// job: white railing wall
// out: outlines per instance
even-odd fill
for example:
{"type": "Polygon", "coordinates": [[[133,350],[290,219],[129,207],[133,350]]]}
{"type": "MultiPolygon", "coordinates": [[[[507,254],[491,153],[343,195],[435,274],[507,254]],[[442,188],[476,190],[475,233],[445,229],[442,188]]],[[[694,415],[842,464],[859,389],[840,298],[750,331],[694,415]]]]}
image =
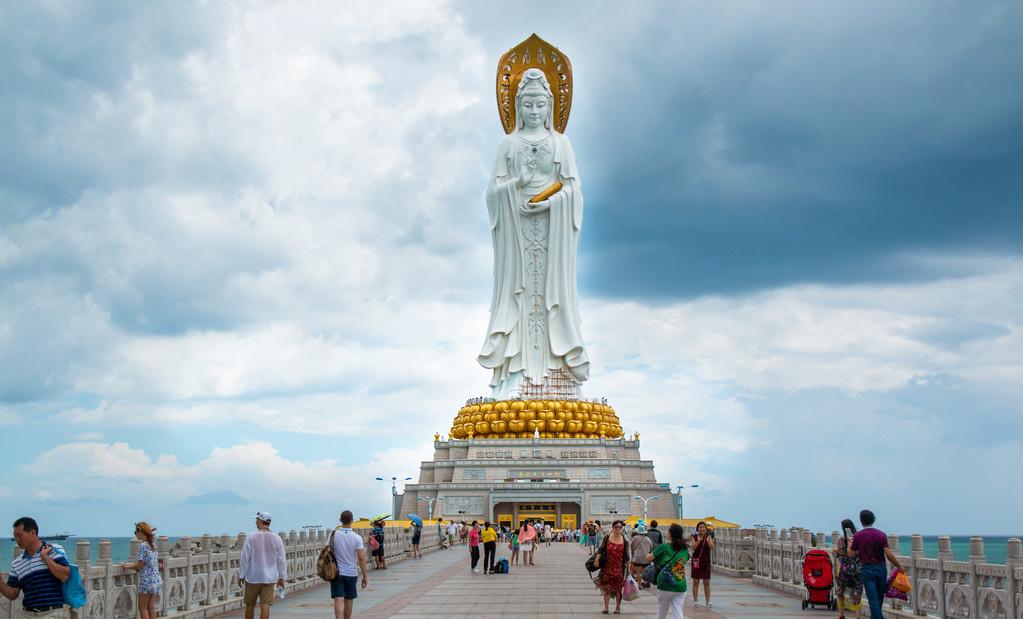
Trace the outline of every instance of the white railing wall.
{"type": "MultiPolygon", "coordinates": [[[[890,600],[886,604],[886,615],[948,619],[1023,619],[1023,542],[1018,538],[1009,538],[1006,564],[986,563],[983,538],[971,537],[969,560],[960,561],[953,560],[950,536],[938,537],[938,557],[925,559],[923,536],[911,535],[909,553],[904,555],[900,536],[889,535],[889,545],[907,571],[913,586],[908,602],[896,603],[890,600]]],[[[721,530],[716,533],[717,546],[712,561],[715,570],[727,575],[752,577],[754,583],[800,596],[805,592],[802,579],[802,556],[813,547],[832,551],[823,532],[812,533],[805,529],[794,528],[785,530],[721,530]]],[[[864,596],[863,615],[870,616],[864,596]]],[[[841,533],[834,531],[831,539],[837,538],[841,533]]]]}
{"type": "MultiPolygon", "coordinates": [[[[163,586],[157,605],[161,616],[185,619],[202,619],[242,608],[241,590],[238,581],[238,570],[245,535],[212,537],[206,534],[199,538],[183,537],[171,544],[165,536],[157,539],[157,547],[162,563],[163,586]]],[[[72,613],[78,619],[134,619],[137,615],[137,572],[111,560],[111,541],[100,540],[97,561],[90,563],[90,541],[77,541],[73,559],[84,577],[88,598],[87,606],[72,613]]],[[[293,531],[279,533],[285,544],[288,568],[286,588],[289,593],[327,584],[315,574],[317,557],[326,543],[329,532],[321,530],[311,533],[293,531]]],[[[390,562],[406,559],[411,549],[411,534],[403,527],[386,527],[385,532],[385,558],[390,562]]],[[[427,525],[422,530],[421,549],[425,552],[438,548],[437,526],[427,525]]],[[[13,601],[0,597],[0,619],[12,619],[12,610],[21,606],[21,597],[13,601]]],[[[368,549],[369,529],[357,529],[366,542],[368,566],[373,566],[368,549]]],[[[139,542],[132,540],[129,561],[133,563],[139,542]]]]}

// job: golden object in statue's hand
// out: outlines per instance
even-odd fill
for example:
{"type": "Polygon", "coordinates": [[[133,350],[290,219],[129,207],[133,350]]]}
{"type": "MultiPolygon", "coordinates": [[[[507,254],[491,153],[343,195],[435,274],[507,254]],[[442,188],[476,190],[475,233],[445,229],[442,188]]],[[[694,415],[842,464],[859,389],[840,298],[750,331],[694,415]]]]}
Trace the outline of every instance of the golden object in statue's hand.
{"type": "Polygon", "coordinates": [[[554,184],[537,194],[529,200],[529,204],[535,204],[540,202],[549,198],[562,189],[563,186],[561,182],[555,182],[554,184]]]}

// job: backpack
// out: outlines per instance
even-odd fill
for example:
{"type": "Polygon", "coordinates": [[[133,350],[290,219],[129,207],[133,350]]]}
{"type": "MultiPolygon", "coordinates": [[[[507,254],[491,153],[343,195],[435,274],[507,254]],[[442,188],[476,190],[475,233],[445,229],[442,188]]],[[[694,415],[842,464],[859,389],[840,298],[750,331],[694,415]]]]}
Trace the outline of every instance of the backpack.
{"type": "Polygon", "coordinates": [[[333,543],[336,530],[332,531],[327,544],[321,551],[317,559],[317,568],[316,572],[319,577],[326,581],[332,581],[337,578],[338,572],[335,554],[333,548],[333,543]]]}
{"type": "Polygon", "coordinates": [[[841,586],[849,589],[853,589],[860,585],[860,561],[857,557],[842,556],[838,556],[838,568],[837,583],[841,586]]]}
{"type": "Polygon", "coordinates": [[[678,560],[680,551],[674,554],[671,559],[664,564],[659,570],[655,581],[658,585],[663,584],[664,586],[673,588],[680,585],[682,593],[687,591],[685,571],[685,563],[678,560]],[[681,573],[677,573],[673,570],[675,566],[681,566],[681,573]]]}

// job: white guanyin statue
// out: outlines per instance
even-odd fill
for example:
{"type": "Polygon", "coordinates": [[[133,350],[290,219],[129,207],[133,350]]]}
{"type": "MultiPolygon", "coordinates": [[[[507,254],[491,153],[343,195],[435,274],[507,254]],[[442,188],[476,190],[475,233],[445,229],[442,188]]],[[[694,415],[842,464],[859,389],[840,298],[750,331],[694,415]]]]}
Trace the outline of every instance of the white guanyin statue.
{"type": "Polygon", "coordinates": [[[514,95],[514,128],[501,141],[485,198],[494,247],[494,286],[487,337],[477,360],[493,372],[490,387],[496,400],[530,396],[580,398],[580,386],[589,376],[589,360],[583,342],[576,281],[576,258],[583,216],[583,198],[574,154],[569,138],[554,129],[554,99],[546,74],[538,68],[524,70],[514,95]],[[551,195],[532,204],[533,196],[550,193],[560,182],[560,187],[551,195]]]}

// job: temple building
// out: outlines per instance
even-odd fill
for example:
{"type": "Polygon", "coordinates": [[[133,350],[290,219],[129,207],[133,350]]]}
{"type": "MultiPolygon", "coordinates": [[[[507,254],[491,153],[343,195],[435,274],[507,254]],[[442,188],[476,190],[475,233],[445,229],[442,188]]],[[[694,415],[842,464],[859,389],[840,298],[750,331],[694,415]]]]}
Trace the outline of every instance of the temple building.
{"type": "Polygon", "coordinates": [[[656,482],[653,461],[641,459],[639,434],[624,438],[615,412],[607,404],[578,401],[514,401],[471,404],[459,411],[447,440],[435,435],[433,461],[422,462],[418,483],[406,485],[400,514],[416,513],[424,519],[440,517],[457,520],[484,520],[517,527],[524,519],[543,520],[555,528],[577,529],[584,521],[596,519],[602,522],[644,514],[644,498],[648,519],[671,518],[677,513],[669,485],[656,482]]]}

